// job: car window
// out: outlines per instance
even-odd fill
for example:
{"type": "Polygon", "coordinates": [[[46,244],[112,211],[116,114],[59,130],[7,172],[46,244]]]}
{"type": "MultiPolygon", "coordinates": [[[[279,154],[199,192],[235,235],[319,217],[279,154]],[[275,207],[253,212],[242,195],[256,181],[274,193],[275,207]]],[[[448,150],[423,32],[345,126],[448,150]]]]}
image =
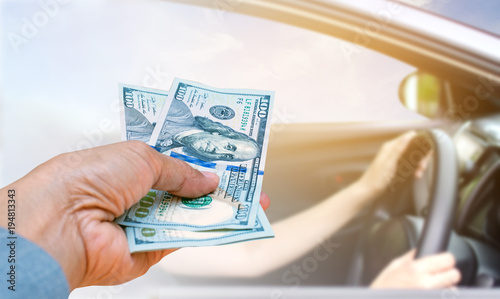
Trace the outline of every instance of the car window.
{"type": "Polygon", "coordinates": [[[399,1],[445,17],[489,32],[500,36],[500,22],[498,18],[498,13],[500,10],[500,2],[493,0],[488,0],[478,1],[472,0],[450,1],[415,0],[399,0],[399,1]]]}

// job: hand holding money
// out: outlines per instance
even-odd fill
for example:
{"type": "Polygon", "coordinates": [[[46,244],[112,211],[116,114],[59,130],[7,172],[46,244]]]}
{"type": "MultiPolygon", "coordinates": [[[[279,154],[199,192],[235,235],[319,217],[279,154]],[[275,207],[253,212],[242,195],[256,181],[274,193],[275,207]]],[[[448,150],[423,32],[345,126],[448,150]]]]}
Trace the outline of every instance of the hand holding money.
{"type": "Polygon", "coordinates": [[[152,190],[135,205],[115,221],[125,227],[131,252],[190,246],[222,245],[247,240],[274,236],[271,227],[259,205],[270,124],[270,117],[274,96],[274,92],[242,89],[222,89],[210,87],[191,81],[176,79],[169,92],[128,85],[120,85],[120,94],[122,106],[122,138],[129,140],[138,140],[146,142],[164,154],[187,162],[197,170],[215,173],[220,179],[219,187],[212,193],[196,199],[177,197],[160,190],[152,190]]]}
{"type": "MultiPolygon", "coordinates": [[[[24,177],[0,190],[6,198],[15,197],[16,207],[19,211],[15,219],[16,233],[38,245],[58,262],[49,265],[64,272],[70,289],[91,285],[117,284],[131,280],[143,274],[154,264],[174,249],[162,249],[186,246],[215,245],[273,236],[269,224],[258,204],[263,170],[267,126],[262,122],[265,132],[255,139],[259,150],[258,155],[251,159],[251,164],[234,156],[237,163],[222,164],[214,161],[205,163],[184,153],[172,151],[163,147],[186,145],[184,138],[191,135],[186,133],[173,136],[171,145],[162,138],[162,151],[170,156],[160,153],[141,141],[129,141],[60,155],[40,165],[24,177]],[[248,228],[237,230],[222,229],[205,232],[177,230],[174,234],[168,229],[143,227],[138,229],[127,227],[127,233],[139,231],[140,238],[127,238],[122,228],[113,220],[130,208],[141,198],[133,216],[148,214],[152,206],[149,198],[161,193],[162,206],[156,212],[176,212],[185,208],[196,210],[210,209],[212,202],[217,202],[220,208],[217,220],[205,217],[196,227],[212,227],[224,223],[248,228]],[[168,209],[166,205],[177,200],[178,208],[168,209]],[[136,247],[134,251],[149,251],[130,254],[131,240],[136,247]],[[237,221],[224,219],[238,214],[237,221]],[[226,182],[222,185],[218,178],[223,178],[226,182]],[[208,170],[203,173],[195,169],[208,170]],[[188,160],[191,165],[181,160],[188,160]]],[[[156,122],[144,121],[145,114],[152,119],[156,107],[143,105],[135,123],[139,129],[135,134],[151,134],[156,122]]],[[[231,110],[223,107],[216,108],[210,111],[219,118],[232,118],[231,110]]],[[[186,213],[187,217],[180,217],[177,223],[187,228],[192,217],[186,213]]],[[[208,142],[204,148],[207,153],[217,153],[208,142]]],[[[0,201],[0,210],[7,211],[7,201],[0,201]]],[[[0,217],[1,223],[7,223],[7,213],[2,213],[0,217]]],[[[65,289],[66,284],[61,281],[54,281],[65,289]]],[[[48,271],[40,275],[50,276],[55,272],[48,271]]],[[[148,99],[140,98],[140,104],[148,103],[148,99]]],[[[160,104],[155,97],[153,104],[160,104]]],[[[245,106],[243,115],[248,116],[245,106]]],[[[171,216],[165,214],[163,220],[171,216]]],[[[163,120],[164,124],[172,120],[163,120]]]]}
{"type": "MultiPolygon", "coordinates": [[[[193,197],[200,196],[211,192],[217,187],[218,179],[215,175],[201,173],[180,160],[162,155],[144,143],[136,141],[128,141],[96,148],[60,155],[44,163],[19,180],[2,189],[2,194],[7,194],[7,190],[17,190],[16,204],[19,211],[16,221],[16,232],[40,246],[59,262],[66,276],[71,289],[88,285],[119,284],[144,274],[149,268],[172,250],[168,250],[130,254],[123,229],[112,220],[122,213],[152,188],[170,191],[178,196],[193,197]]],[[[0,217],[5,217],[8,213],[2,213],[0,217]]],[[[8,221],[2,218],[2,224],[8,221]]]]}

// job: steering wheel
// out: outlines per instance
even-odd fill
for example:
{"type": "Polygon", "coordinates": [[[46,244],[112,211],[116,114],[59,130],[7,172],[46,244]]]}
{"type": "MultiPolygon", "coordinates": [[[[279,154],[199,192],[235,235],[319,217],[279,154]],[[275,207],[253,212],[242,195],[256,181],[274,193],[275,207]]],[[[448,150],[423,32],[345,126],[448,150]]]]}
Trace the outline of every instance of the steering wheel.
{"type": "Polygon", "coordinates": [[[436,164],[433,175],[434,181],[431,191],[430,207],[423,230],[417,247],[416,258],[418,258],[438,253],[446,250],[453,222],[456,204],[456,199],[458,187],[458,170],[457,159],[454,145],[451,139],[447,134],[440,130],[423,131],[423,135],[431,139],[434,145],[434,160],[436,164]]]}
{"type": "Polygon", "coordinates": [[[348,276],[348,284],[355,285],[368,285],[392,259],[402,254],[412,248],[417,247],[416,259],[447,250],[455,211],[458,180],[458,168],[454,144],[449,136],[441,130],[434,129],[420,131],[410,144],[399,161],[414,162],[413,168],[406,167],[406,171],[401,171],[401,162],[396,175],[396,179],[400,179],[401,183],[397,194],[401,195],[413,186],[414,171],[418,162],[417,156],[422,157],[432,147],[432,157],[434,161],[432,186],[430,191],[429,206],[428,212],[422,230],[422,221],[416,221],[416,217],[407,215],[396,215],[400,205],[394,205],[390,206],[382,200],[375,202],[370,214],[371,221],[367,221],[365,228],[360,235],[348,276]],[[386,221],[374,216],[381,208],[391,215],[386,221]],[[414,240],[420,235],[418,242],[414,240]]]}

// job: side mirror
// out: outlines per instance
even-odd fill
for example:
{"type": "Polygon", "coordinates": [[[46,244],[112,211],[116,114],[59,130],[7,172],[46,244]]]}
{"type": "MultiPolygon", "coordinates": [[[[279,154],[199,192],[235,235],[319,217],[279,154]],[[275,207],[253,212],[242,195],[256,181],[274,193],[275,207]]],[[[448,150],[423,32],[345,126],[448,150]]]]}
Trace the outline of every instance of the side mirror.
{"type": "Polygon", "coordinates": [[[410,74],[400,83],[399,90],[399,96],[400,100],[405,107],[420,114],[433,119],[438,118],[446,110],[445,91],[444,85],[442,81],[434,75],[421,71],[417,71],[410,74]]]}

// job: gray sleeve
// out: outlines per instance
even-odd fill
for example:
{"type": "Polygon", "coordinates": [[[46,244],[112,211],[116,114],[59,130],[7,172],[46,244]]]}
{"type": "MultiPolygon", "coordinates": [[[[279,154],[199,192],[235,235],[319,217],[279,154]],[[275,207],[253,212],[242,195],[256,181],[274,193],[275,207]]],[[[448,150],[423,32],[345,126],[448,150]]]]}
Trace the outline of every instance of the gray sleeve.
{"type": "Polygon", "coordinates": [[[0,238],[1,242],[0,251],[0,298],[68,298],[70,292],[68,283],[64,273],[58,262],[40,247],[17,234],[11,235],[5,228],[0,228],[0,238]]]}

